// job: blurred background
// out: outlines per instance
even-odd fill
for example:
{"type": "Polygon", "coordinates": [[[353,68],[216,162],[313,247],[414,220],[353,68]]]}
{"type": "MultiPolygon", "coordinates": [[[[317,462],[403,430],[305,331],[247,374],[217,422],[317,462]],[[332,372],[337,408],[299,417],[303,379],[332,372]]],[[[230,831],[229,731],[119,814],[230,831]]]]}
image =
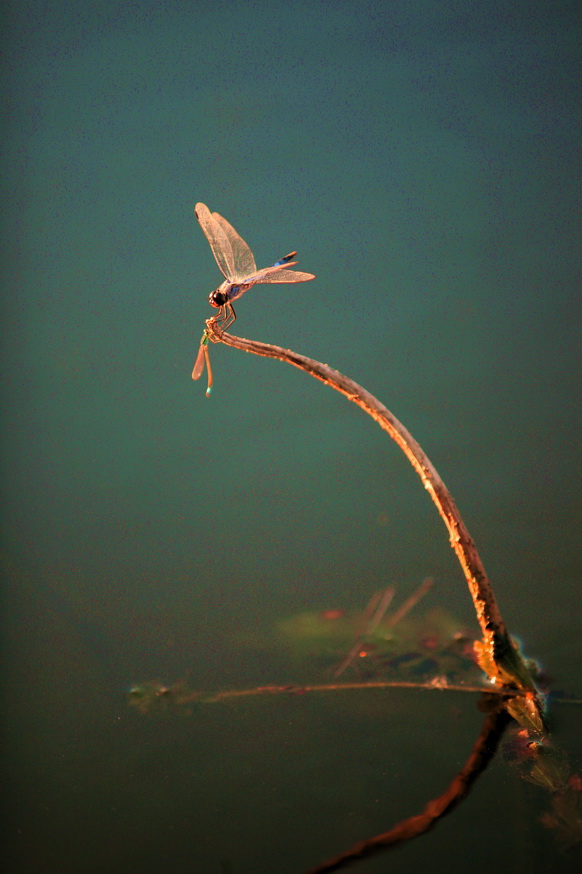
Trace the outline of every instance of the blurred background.
{"type": "MultiPolygon", "coordinates": [[[[342,397],[291,367],[219,346],[210,348],[216,386],[210,401],[190,376],[213,290],[222,280],[193,210],[199,199],[226,217],[250,245],[260,268],[296,248],[300,269],[318,275],[310,284],[256,287],[239,302],[234,333],[289,348],[332,365],[376,395],[419,440],[453,494],[491,576],[507,625],[558,688],[579,694],[580,196],[580,8],[569,0],[336,2],[42,2],[8,3],[3,27],[2,516],[5,778],[10,798],[3,842],[6,872],[190,872],[293,874],[414,812],[443,788],[469,752],[480,721],[473,700],[409,695],[257,703],[151,719],[129,709],[126,696],[133,683],[184,679],[199,690],[306,681],[308,670],[291,673],[273,650],[241,647],[241,638],[268,639],[276,622],[303,611],[362,610],[376,589],[393,583],[403,599],[428,575],[436,580],[428,598],[477,633],[467,588],[435,509],[403,456],[376,425],[342,397]]],[[[429,862],[491,870],[479,847],[497,829],[498,868],[511,858],[518,871],[558,871],[571,865],[537,822],[536,800],[497,762],[466,806],[423,842],[400,850],[399,871],[415,871],[429,862]]],[[[556,733],[567,745],[579,732],[573,707],[555,712],[556,733]]],[[[358,870],[384,871],[389,859],[358,870]]]]}

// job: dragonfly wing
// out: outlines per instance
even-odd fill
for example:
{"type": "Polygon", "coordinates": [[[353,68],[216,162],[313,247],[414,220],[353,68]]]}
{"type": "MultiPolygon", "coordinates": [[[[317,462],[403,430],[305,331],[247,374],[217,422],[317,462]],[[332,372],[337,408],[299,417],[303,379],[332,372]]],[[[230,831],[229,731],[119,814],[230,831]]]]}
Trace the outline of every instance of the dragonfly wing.
{"type": "Polygon", "coordinates": [[[234,274],[231,278],[239,281],[244,279],[257,270],[253,254],[248,245],[224,217],[217,213],[212,213],[212,217],[219,225],[227,237],[229,241],[232,251],[234,260],[234,274]]]}
{"type": "Polygon", "coordinates": [[[212,214],[206,205],[198,202],[195,207],[195,214],[209,243],[218,266],[224,277],[229,281],[235,278],[236,271],[235,264],[235,258],[230,239],[222,224],[225,220],[218,216],[221,221],[217,221],[217,214],[212,214]]]}
{"type": "Polygon", "coordinates": [[[286,269],[298,262],[291,262],[290,266],[287,264],[265,268],[257,272],[252,278],[254,282],[258,284],[293,283],[308,281],[316,278],[314,274],[286,269]]]}
{"type": "Polygon", "coordinates": [[[192,373],[192,380],[198,380],[203,372],[206,361],[205,358],[205,347],[204,343],[201,343],[194,367],[192,373]]]}

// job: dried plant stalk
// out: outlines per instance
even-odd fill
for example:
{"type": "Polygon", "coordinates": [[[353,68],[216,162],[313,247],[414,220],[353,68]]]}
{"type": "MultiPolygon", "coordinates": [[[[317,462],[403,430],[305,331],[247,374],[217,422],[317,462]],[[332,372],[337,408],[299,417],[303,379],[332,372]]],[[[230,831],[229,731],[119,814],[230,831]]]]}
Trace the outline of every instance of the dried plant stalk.
{"type": "Polygon", "coordinates": [[[459,561],[467,582],[483,637],[479,645],[479,657],[481,666],[496,685],[513,687],[521,692],[519,706],[510,712],[529,727],[539,731],[543,729],[542,707],[531,673],[522,656],[510,637],[495,598],[493,590],[478,552],[450,493],[426,454],[417,442],[397,418],[369,392],[349,378],[325,364],[277,346],[234,336],[221,331],[213,318],[206,322],[207,335],[213,343],[223,343],[236,349],[286,362],[304,371],[344,395],[372,417],[390,436],[402,450],[417,473],[435,505],[448,531],[450,543],[459,561]]]}

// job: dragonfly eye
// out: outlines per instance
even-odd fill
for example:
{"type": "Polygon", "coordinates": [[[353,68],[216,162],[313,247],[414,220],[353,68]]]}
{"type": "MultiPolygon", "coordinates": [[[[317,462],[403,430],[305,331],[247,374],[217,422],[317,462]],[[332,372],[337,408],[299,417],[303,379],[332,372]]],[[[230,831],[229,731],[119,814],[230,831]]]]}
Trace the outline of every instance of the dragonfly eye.
{"type": "Polygon", "coordinates": [[[221,307],[228,302],[228,298],[226,294],[218,289],[211,292],[209,296],[209,301],[210,305],[217,308],[221,307]]]}

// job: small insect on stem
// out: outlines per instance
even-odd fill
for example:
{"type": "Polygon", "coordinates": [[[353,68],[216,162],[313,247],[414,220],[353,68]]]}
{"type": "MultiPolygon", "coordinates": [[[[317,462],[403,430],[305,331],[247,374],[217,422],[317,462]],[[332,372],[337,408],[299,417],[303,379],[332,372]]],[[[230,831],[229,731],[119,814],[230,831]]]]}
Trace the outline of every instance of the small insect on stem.
{"type": "Polygon", "coordinates": [[[209,335],[205,328],[202,336],[198,354],[196,360],[192,373],[192,379],[195,380],[199,379],[203,372],[206,364],[208,379],[208,384],[205,396],[210,397],[212,390],[213,380],[208,347],[209,335]]]}

